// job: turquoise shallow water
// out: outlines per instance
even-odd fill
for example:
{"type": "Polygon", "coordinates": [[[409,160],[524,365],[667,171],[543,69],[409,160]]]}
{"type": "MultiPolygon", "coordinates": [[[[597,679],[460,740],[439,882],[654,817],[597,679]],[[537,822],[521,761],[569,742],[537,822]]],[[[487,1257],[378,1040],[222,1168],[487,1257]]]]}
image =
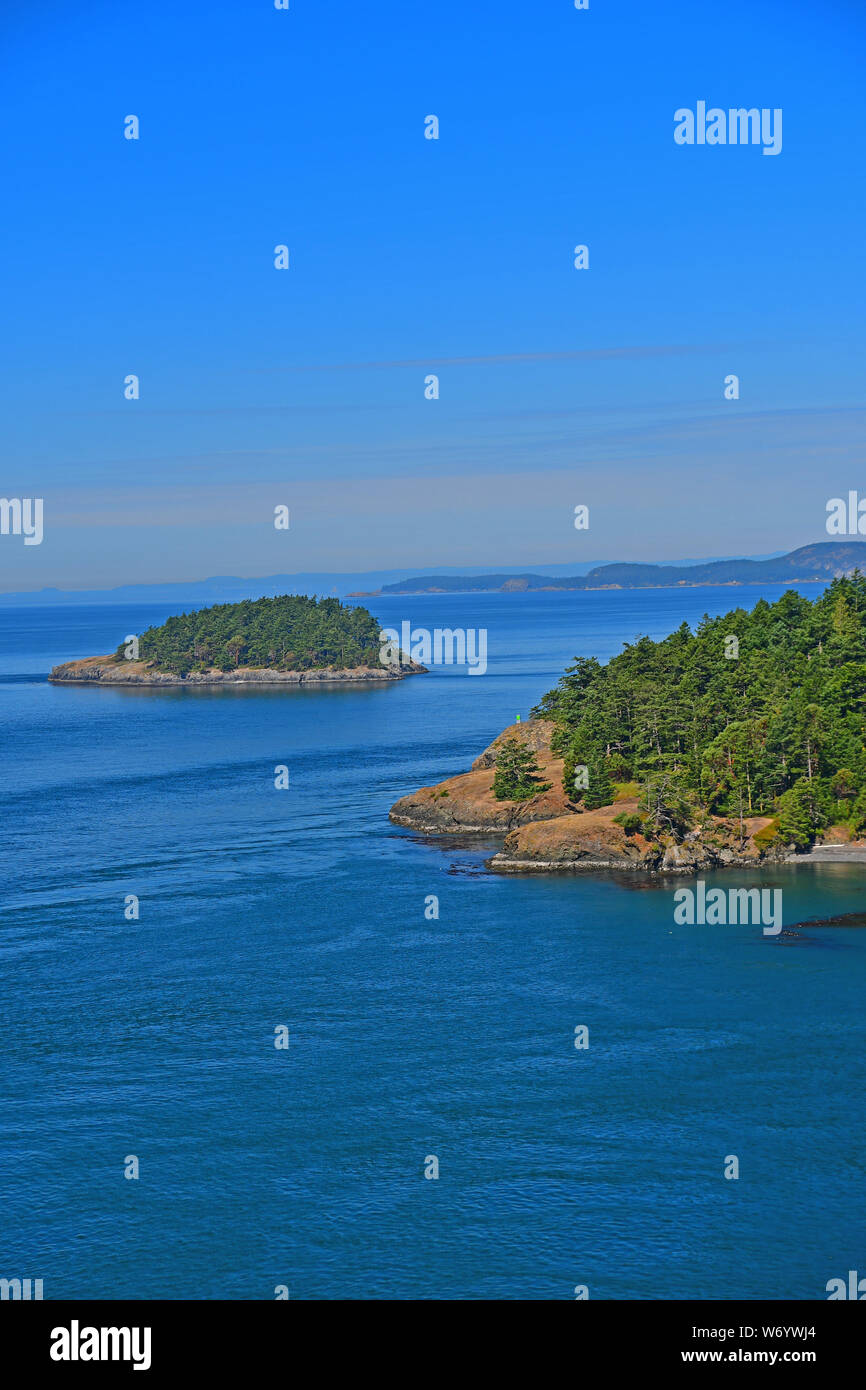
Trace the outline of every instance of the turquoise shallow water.
{"type": "MultiPolygon", "coordinates": [[[[297,1298],[567,1298],[583,1283],[593,1298],[824,1298],[827,1280],[866,1266],[863,1214],[866,931],[816,928],[771,940],[752,927],[676,926],[672,882],[609,877],[495,878],[482,868],[492,846],[429,843],[388,825],[387,808],[402,793],[462,769],[518,711],[524,716],[577,652],[609,657],[623,642],[780,589],[369,599],[383,623],[487,627],[491,661],[483,678],[446,668],[378,690],[170,692],[51,687],[44,680],[51,663],[113,648],[122,637],[168,615],[169,607],[0,610],[0,697],[4,882],[0,923],[2,1066],[0,1276],[44,1278],[46,1297],[272,1298],[281,1283],[297,1298]],[[140,921],[123,919],[125,894],[141,897],[140,921]],[[290,767],[290,790],[273,790],[275,764],[290,767]],[[574,1025],[589,1026],[590,1049],[574,1050],[574,1025]],[[140,1180],[123,1179],[126,1155],[139,1156],[140,1180]],[[425,896],[439,896],[440,920],[424,920],[425,896]],[[289,1051],[274,1050],[274,1027],[290,1028],[289,1051]],[[439,1157],[439,1181],[423,1179],[426,1156],[439,1157]],[[740,1158],[740,1180],[722,1177],[729,1154],[740,1158]]],[[[863,907],[863,870],[844,865],[766,870],[758,884],[783,889],[785,923],[863,907]]],[[[730,872],[725,887],[756,882],[730,872]]]]}

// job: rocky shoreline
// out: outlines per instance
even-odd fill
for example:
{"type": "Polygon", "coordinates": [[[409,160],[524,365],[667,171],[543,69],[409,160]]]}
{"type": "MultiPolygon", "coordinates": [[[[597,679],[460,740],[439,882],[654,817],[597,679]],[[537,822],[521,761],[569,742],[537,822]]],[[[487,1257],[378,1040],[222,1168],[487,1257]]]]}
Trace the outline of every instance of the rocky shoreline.
{"type": "Polygon", "coordinates": [[[191,672],[184,676],[154,669],[153,663],[121,660],[105,655],[67,662],[54,667],[48,678],[51,683],[87,684],[94,683],[130,686],[174,686],[187,687],[220,685],[257,684],[301,686],[327,683],[376,682],[392,682],[414,674],[423,673],[428,669],[418,663],[409,661],[399,666],[340,668],[316,668],[300,671],[282,671],[270,668],[237,668],[231,671],[215,669],[202,672],[191,672]]]}
{"type": "Polygon", "coordinates": [[[517,723],[504,730],[472,765],[471,770],[398,799],[388,815],[393,823],[425,835],[470,835],[504,836],[503,848],[486,862],[489,869],[499,873],[536,873],[625,870],[634,872],[681,873],[776,862],[826,861],[838,858],[866,861],[866,846],[846,846],[835,853],[818,848],[808,855],[791,854],[791,847],[755,840],[773,822],[769,816],[753,816],[741,822],[715,817],[677,842],[669,837],[648,841],[641,833],[628,834],[615,818],[638,810],[638,800],[626,797],[598,810],[584,811],[567,797],[562,787],[563,761],[551,753],[552,722],[541,719],[517,723]],[[498,801],[493,794],[494,765],[500,743],[507,738],[518,738],[534,751],[543,782],[552,782],[551,789],[525,802],[498,801]]]}

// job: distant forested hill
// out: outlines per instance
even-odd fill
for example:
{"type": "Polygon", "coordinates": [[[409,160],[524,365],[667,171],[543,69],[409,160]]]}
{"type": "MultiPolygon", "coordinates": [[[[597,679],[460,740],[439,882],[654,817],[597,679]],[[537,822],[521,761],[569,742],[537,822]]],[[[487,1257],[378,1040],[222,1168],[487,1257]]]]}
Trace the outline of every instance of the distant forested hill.
{"type": "Polygon", "coordinates": [[[829,823],[847,823],[857,834],[866,830],[866,577],[836,579],[815,602],[789,590],[773,605],[761,599],[749,613],[740,607],[717,619],[705,617],[693,634],[686,623],[661,642],[642,637],[603,667],[593,658],[579,657],[535,711],[555,721],[554,749],[566,758],[564,785],[572,791],[576,766],[588,767],[589,789],[604,800],[612,782],[639,782],[643,813],[659,828],[681,831],[708,813],[725,816],[775,815],[784,841],[805,847],[829,823]]]}
{"type": "Polygon", "coordinates": [[[459,592],[596,589],[610,587],[633,588],[762,583],[784,583],[825,580],[850,573],[856,568],[866,569],[866,541],[831,541],[805,546],[781,556],[765,560],[734,559],[707,562],[695,565],[676,566],[622,562],[598,566],[581,576],[551,577],[529,573],[521,575],[498,574],[466,576],[443,575],[409,579],[382,587],[381,594],[403,594],[425,592],[459,592]]]}
{"type": "MultiPolygon", "coordinates": [[[[344,607],[337,599],[287,595],[220,605],[169,618],[163,625],[147,629],[138,639],[141,660],[156,663],[158,669],[180,675],[215,668],[225,671],[241,667],[268,667],[280,670],[304,670],[330,666],[348,668],[379,665],[379,624],[364,607],[344,607]]],[[[118,658],[125,656],[123,643],[116,652],[118,658]]]]}

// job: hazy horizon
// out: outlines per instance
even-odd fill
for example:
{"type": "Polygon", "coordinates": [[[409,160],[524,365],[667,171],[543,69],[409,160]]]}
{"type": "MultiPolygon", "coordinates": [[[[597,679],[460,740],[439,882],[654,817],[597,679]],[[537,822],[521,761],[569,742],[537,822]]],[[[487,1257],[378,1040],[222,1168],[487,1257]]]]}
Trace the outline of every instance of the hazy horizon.
{"type": "MultiPolygon", "coordinates": [[[[700,557],[678,557],[648,562],[621,557],[581,562],[566,561],[519,565],[509,563],[430,565],[423,568],[408,566],[357,571],[293,571],[246,575],[226,572],[187,579],[158,579],[98,587],[47,585],[25,590],[0,590],[0,601],[18,598],[33,598],[45,593],[70,595],[109,594],[126,590],[189,589],[221,584],[260,585],[279,580],[319,580],[345,593],[350,585],[368,582],[382,584],[409,578],[441,575],[534,574],[557,576],[582,575],[595,568],[614,563],[650,563],[676,567],[697,566],[732,560],[765,560],[788,554],[798,546],[788,550],[776,550],[758,555],[716,555],[700,557]]],[[[814,545],[831,539],[825,537],[814,545]]]]}

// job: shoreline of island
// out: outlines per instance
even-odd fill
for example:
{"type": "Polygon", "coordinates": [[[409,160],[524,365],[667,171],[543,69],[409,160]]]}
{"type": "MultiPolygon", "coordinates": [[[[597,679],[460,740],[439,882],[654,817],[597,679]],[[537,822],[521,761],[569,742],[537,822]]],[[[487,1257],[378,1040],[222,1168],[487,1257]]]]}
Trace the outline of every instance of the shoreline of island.
{"type": "Polygon", "coordinates": [[[216,668],[204,671],[191,671],[184,675],[158,670],[153,663],[113,658],[110,654],[71,661],[53,667],[47,679],[53,684],[178,687],[229,685],[287,685],[292,686],[357,683],[390,683],[410,675],[426,673],[427,668],[416,662],[406,662],[399,666],[378,668],[363,666],[345,668],[315,667],[302,670],[281,670],[269,667],[240,667],[227,671],[216,668]]]}
{"type": "Polygon", "coordinates": [[[601,872],[622,871],[653,874],[691,874],[722,869],[841,862],[866,864],[866,842],[827,841],[802,852],[772,836],[773,816],[709,817],[705,825],[688,831],[684,836],[651,839],[619,822],[637,816],[638,797],[621,795],[608,805],[585,811],[563,789],[564,760],[550,751],[554,727],[550,720],[532,719],[508,726],[475,760],[469,770],[400,798],[388,811],[391,823],[427,838],[484,837],[502,840],[502,848],[484,862],[489,871],[499,874],[601,872]],[[503,746],[513,740],[526,744],[536,759],[539,778],[547,787],[532,798],[520,801],[497,800],[492,789],[498,755],[503,746]]]}

